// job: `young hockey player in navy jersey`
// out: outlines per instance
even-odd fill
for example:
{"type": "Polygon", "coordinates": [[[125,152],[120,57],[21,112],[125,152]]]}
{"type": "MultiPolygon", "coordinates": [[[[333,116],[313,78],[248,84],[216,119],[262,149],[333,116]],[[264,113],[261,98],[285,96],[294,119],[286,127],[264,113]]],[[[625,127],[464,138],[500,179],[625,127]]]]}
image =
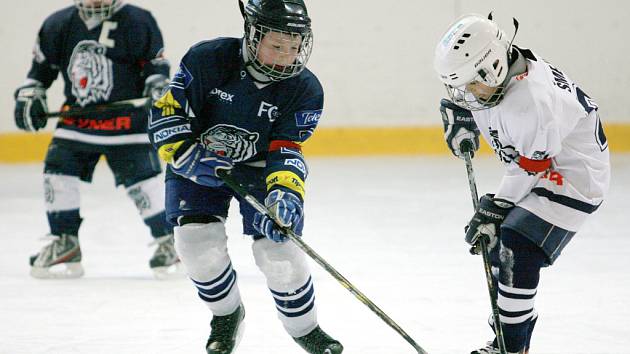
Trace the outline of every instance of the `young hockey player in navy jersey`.
{"type": "Polygon", "coordinates": [[[317,323],[313,283],[303,252],[277,229],[269,218],[258,213],[244,200],[222,182],[216,172],[222,169],[231,170],[230,174],[275,213],[282,224],[301,234],[303,223],[304,182],[308,172],[300,147],[313,133],[322,114],[323,92],[319,81],[305,66],[311,53],[312,37],[310,20],[303,0],[251,0],[246,4],[239,2],[245,21],[245,38],[220,38],[200,43],[192,47],[184,57],[168,91],[154,105],[150,119],[149,134],[160,155],[168,164],[166,183],[167,217],[175,226],[175,247],[201,298],[212,312],[211,331],[206,347],[207,353],[225,354],[234,352],[245,313],[237,283],[237,276],[227,251],[227,238],[224,224],[231,198],[239,201],[244,233],[253,237],[252,249],[256,263],[265,276],[280,319],[286,330],[300,346],[310,353],[342,353],[343,346],[320,329],[317,323]]]}
{"type": "MultiPolygon", "coordinates": [[[[585,221],[601,204],[608,189],[610,176],[609,154],[596,103],[562,71],[529,50],[515,47],[493,21],[477,15],[466,15],[452,24],[438,43],[435,55],[435,68],[447,89],[450,100],[442,99],[441,106],[447,144],[456,156],[463,157],[461,144],[467,140],[476,150],[480,131],[505,167],[505,174],[496,193],[482,195],[477,210],[468,225],[465,240],[475,247],[481,237],[487,237],[498,291],[497,299],[507,352],[512,353],[528,353],[532,333],[537,317],[534,305],[541,268],[552,264],[585,221]]],[[[488,354],[499,353],[496,340],[472,354],[488,354]]]]}
{"type": "MultiPolygon", "coordinates": [[[[36,131],[45,127],[47,120],[46,92],[61,71],[65,84],[65,109],[89,111],[90,106],[149,96],[159,98],[162,90],[168,84],[169,66],[163,55],[163,43],[160,31],[152,15],[147,11],[118,0],[75,0],[75,4],[54,13],[46,19],[38,35],[32,66],[25,83],[16,90],[15,122],[19,128],[28,131],[36,131]]],[[[146,108],[131,108],[106,109],[78,115],[66,115],[59,119],[45,159],[44,176],[46,206],[52,241],[30,260],[32,275],[36,277],[77,277],[83,274],[78,236],[82,219],[79,212],[79,181],[90,182],[99,157],[104,156],[115,177],[116,186],[123,184],[158,246],[150,261],[150,266],[159,278],[179,263],[173,245],[172,227],[165,221],[163,185],[159,160],[146,135],[147,117],[146,108]]]]}

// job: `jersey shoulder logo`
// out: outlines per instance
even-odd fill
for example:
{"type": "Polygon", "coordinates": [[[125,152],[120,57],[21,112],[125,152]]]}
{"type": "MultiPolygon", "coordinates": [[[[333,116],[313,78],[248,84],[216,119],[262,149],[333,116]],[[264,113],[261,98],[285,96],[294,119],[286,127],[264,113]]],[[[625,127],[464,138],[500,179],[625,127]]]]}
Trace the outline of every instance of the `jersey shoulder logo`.
{"type": "Polygon", "coordinates": [[[110,97],[113,86],[113,76],[112,63],[110,59],[106,57],[107,48],[103,45],[93,40],[85,40],[78,43],[75,47],[71,56],[67,71],[68,76],[72,84],[72,93],[76,98],[77,102],[82,106],[107,101],[110,97]]]}
{"type": "Polygon", "coordinates": [[[218,124],[205,131],[201,136],[201,143],[207,148],[214,151],[222,151],[235,162],[245,161],[257,154],[256,144],[259,139],[259,134],[255,132],[251,132],[236,126],[224,124],[218,124]]]}
{"type": "Polygon", "coordinates": [[[170,89],[161,97],[161,98],[154,103],[155,107],[162,110],[162,116],[165,117],[170,116],[175,114],[175,110],[182,108],[181,104],[175,99],[170,89]]]}
{"type": "Polygon", "coordinates": [[[176,88],[183,90],[189,87],[194,78],[188,69],[183,62],[181,62],[178,70],[175,74],[172,81],[171,80],[170,86],[176,88]]]}

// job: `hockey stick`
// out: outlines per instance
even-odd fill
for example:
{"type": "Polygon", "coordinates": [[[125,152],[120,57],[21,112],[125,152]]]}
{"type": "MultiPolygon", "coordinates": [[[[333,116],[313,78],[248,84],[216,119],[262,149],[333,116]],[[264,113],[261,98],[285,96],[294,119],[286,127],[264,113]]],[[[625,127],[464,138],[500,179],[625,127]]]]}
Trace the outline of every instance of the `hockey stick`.
{"type": "Polygon", "coordinates": [[[407,333],[386,314],[375,304],[361,292],[303,241],[301,237],[288,227],[280,227],[275,216],[270,212],[268,208],[261,203],[242,186],[234,180],[229,171],[223,170],[219,170],[217,174],[227,185],[243,198],[255,209],[262,214],[267,216],[273,220],[278,228],[293,242],[303,251],[316,262],[350,292],[388,325],[404,338],[419,354],[428,354],[425,350],[420,347],[407,333]]]}
{"type": "MultiPolygon", "coordinates": [[[[498,347],[501,354],[507,354],[504,339],[503,330],[500,321],[500,315],[496,296],[497,292],[493,282],[491,266],[486,237],[482,237],[479,241],[488,289],[491,304],[492,314],[498,347]]],[[[460,151],[464,152],[464,156],[471,195],[475,212],[477,209],[479,201],[475,178],[473,169],[471,152],[472,150],[472,143],[466,139],[460,146],[460,151]]]]}
{"type": "Polygon", "coordinates": [[[147,97],[140,98],[118,101],[100,105],[91,105],[84,107],[74,107],[68,110],[65,110],[47,113],[46,118],[66,117],[79,116],[90,114],[99,113],[111,110],[118,109],[129,108],[129,109],[145,107],[150,101],[147,97]]]}

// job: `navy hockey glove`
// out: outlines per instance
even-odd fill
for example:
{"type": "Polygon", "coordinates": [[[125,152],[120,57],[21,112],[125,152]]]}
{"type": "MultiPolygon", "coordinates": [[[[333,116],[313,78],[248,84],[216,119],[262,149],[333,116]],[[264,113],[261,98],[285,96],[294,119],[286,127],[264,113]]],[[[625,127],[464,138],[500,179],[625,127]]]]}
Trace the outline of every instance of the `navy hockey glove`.
{"type": "Polygon", "coordinates": [[[479,130],[470,111],[460,107],[446,99],[442,99],[440,103],[440,111],[442,116],[442,120],[444,128],[444,137],[449,148],[454,155],[460,158],[465,158],[462,149],[462,144],[468,142],[470,149],[471,157],[474,157],[474,152],[478,150],[479,146],[479,130]]]}
{"type": "Polygon", "coordinates": [[[207,149],[198,143],[193,143],[180,155],[174,157],[170,168],[177,174],[189,179],[198,184],[210,187],[217,187],[223,185],[221,178],[217,176],[217,172],[221,169],[229,170],[233,168],[232,160],[228,157],[223,156],[216,152],[207,149]]]}
{"type": "MultiPolygon", "coordinates": [[[[270,192],[265,199],[265,204],[281,227],[291,227],[294,231],[298,228],[303,217],[303,203],[299,197],[290,192],[277,189],[270,192]]],[[[257,212],[254,216],[253,226],[259,233],[276,242],[285,242],[288,238],[276,226],[274,221],[269,217],[257,212]]]]}
{"type": "Polygon", "coordinates": [[[20,129],[27,131],[36,131],[45,127],[47,123],[47,113],[46,90],[39,82],[34,82],[18,88],[15,92],[14,95],[16,103],[15,108],[14,115],[16,126],[20,129]]]}
{"type": "Polygon", "coordinates": [[[152,103],[160,99],[162,96],[165,89],[169,85],[170,81],[169,78],[164,75],[160,74],[155,74],[148,77],[145,82],[143,93],[143,97],[149,97],[152,103]]]}
{"type": "Polygon", "coordinates": [[[488,248],[491,249],[496,245],[500,231],[500,227],[508,214],[515,205],[511,202],[501,199],[495,199],[493,194],[486,194],[480,198],[480,202],[474,215],[466,227],[466,234],[465,239],[467,243],[473,246],[470,253],[479,254],[481,250],[479,243],[480,238],[484,237],[488,237],[488,248]]]}

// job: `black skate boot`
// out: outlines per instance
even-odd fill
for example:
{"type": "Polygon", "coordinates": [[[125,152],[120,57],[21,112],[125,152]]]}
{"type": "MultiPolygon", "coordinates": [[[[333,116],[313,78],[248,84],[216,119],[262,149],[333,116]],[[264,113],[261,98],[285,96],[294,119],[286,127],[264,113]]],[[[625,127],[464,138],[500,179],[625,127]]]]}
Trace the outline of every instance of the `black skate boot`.
{"type": "Polygon", "coordinates": [[[31,266],[31,276],[42,279],[59,278],[77,278],[85,274],[80,262],[82,258],[81,250],[79,245],[78,236],[63,234],[61,236],[53,235],[48,235],[46,238],[51,240],[51,243],[42,248],[40,252],[30,257],[29,262],[31,266]]]}
{"type": "Polygon", "coordinates": [[[343,347],[340,342],[332,338],[327,334],[318,326],[308,334],[302,337],[294,338],[295,341],[307,352],[311,354],[339,354],[343,352],[343,347]]]}
{"type": "Polygon", "coordinates": [[[241,338],[243,327],[242,323],[245,315],[245,311],[243,305],[240,305],[234,313],[224,316],[213,316],[210,326],[211,326],[211,333],[206,345],[207,354],[229,354],[234,352],[241,338]]]}

